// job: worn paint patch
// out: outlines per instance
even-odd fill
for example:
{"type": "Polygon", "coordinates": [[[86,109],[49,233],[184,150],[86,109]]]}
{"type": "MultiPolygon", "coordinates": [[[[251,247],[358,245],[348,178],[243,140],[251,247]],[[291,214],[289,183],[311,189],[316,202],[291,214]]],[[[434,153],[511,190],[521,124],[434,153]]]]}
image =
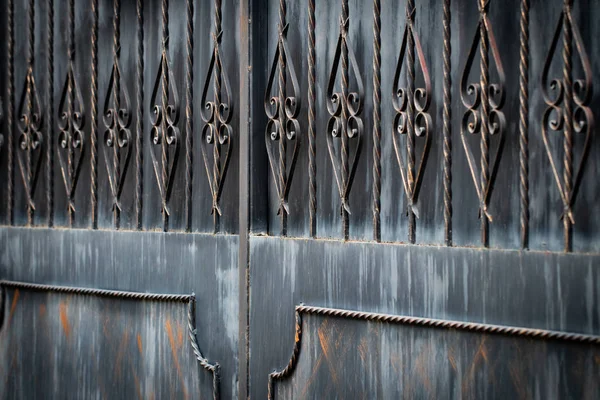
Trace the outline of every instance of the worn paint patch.
{"type": "Polygon", "coordinates": [[[67,305],[64,301],[59,304],[59,312],[61,324],[65,335],[68,340],[69,338],[71,329],[67,313],[67,305]]]}

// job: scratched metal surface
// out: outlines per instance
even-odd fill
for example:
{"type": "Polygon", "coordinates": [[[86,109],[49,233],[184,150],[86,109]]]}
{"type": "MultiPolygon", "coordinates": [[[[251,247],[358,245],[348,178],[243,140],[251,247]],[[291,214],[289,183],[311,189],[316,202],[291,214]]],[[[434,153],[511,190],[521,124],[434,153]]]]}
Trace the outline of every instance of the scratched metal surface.
{"type": "MultiPolygon", "coordinates": [[[[3,279],[52,284],[159,293],[197,294],[196,315],[198,341],[204,356],[211,362],[218,362],[221,366],[221,391],[223,398],[235,398],[237,391],[238,290],[237,271],[237,236],[172,233],[148,233],[50,229],[2,228],[0,232],[0,274],[3,279]]],[[[116,355],[128,322],[133,328],[123,351],[133,355],[138,348],[133,332],[149,337],[154,336],[158,344],[169,345],[166,327],[166,320],[187,326],[186,306],[158,306],[147,303],[87,299],[83,301],[71,295],[68,311],[73,324],[80,326],[72,345],[79,343],[90,348],[96,346],[109,355],[116,355]],[[103,333],[101,328],[112,309],[116,310],[119,320],[110,340],[103,333]],[[84,331],[88,324],[91,328],[88,336],[84,331]]],[[[45,345],[47,338],[40,334],[30,337],[32,329],[46,325],[61,328],[61,317],[59,303],[67,301],[64,296],[54,295],[43,296],[26,294],[21,291],[21,310],[27,318],[18,320],[20,325],[12,329],[9,322],[2,329],[7,329],[13,347],[21,349],[19,354],[27,359],[32,369],[15,370],[14,378],[23,380],[32,372],[44,377],[44,358],[60,357],[59,367],[72,365],[79,357],[75,351],[65,353],[63,345],[49,348],[45,345]],[[40,304],[45,304],[46,314],[42,317],[38,312],[40,304]],[[30,352],[31,346],[41,351],[30,352]]],[[[120,385],[112,385],[114,370],[113,364],[99,364],[99,372],[91,374],[92,368],[76,386],[89,395],[96,395],[100,377],[106,381],[109,399],[111,390],[120,391],[120,385]]],[[[168,387],[177,387],[179,378],[177,368],[159,368],[157,363],[154,378],[168,387]]],[[[209,376],[200,387],[190,377],[198,379],[198,369],[194,367],[192,375],[186,376],[185,381],[191,394],[199,387],[207,398],[211,397],[212,389],[210,375],[201,370],[200,374],[209,376]]],[[[192,350],[186,335],[185,345],[179,350],[188,354],[180,361],[191,360],[192,350]]],[[[169,359],[156,348],[156,362],[169,359]]],[[[60,376],[67,375],[64,379],[70,379],[68,370],[58,371],[60,376]]],[[[48,389],[54,388],[54,380],[47,380],[48,389]]],[[[68,388],[61,383],[60,388],[68,388]]]]}
{"type": "Polygon", "coordinates": [[[464,398],[491,399],[592,399],[600,397],[600,346],[495,335],[364,321],[304,314],[301,349],[296,368],[290,379],[278,383],[274,392],[276,399],[348,398],[359,399],[460,399],[464,398]]]}
{"type": "MultiPolygon", "coordinates": [[[[600,333],[600,274],[595,256],[509,251],[484,251],[476,249],[395,245],[349,242],[251,237],[251,288],[261,288],[251,293],[250,330],[251,349],[270,348],[269,352],[251,351],[250,366],[253,379],[251,389],[253,398],[265,398],[267,394],[267,377],[270,372],[283,369],[288,363],[294,343],[294,306],[301,304],[402,315],[480,322],[593,334],[600,333]]],[[[436,333],[423,333],[422,329],[388,327],[381,335],[400,340],[402,348],[416,347],[423,340],[439,340],[443,349],[448,338],[436,333]]],[[[352,363],[335,363],[341,375],[359,368],[358,342],[344,341],[339,346],[342,353],[354,354],[352,363]]],[[[362,337],[368,329],[367,322],[337,322],[347,334],[362,337]]],[[[318,329],[323,320],[308,319],[306,332],[301,339],[319,343],[318,329]]],[[[502,344],[489,338],[490,348],[499,357],[498,364],[511,364],[512,358],[495,348],[502,344]]],[[[482,335],[474,335],[453,339],[462,342],[468,337],[475,343],[465,344],[461,351],[466,355],[473,351],[482,335]]],[[[365,378],[363,390],[379,381],[375,369],[365,378]]],[[[317,362],[318,347],[303,346],[309,360],[317,362]]],[[[496,388],[511,387],[510,375],[503,374],[496,388]]],[[[540,391],[550,390],[556,381],[539,379],[540,391]]],[[[577,357],[560,359],[571,368],[577,368],[577,357]]],[[[315,368],[316,364],[306,361],[305,368],[298,370],[305,379],[308,368],[315,368]]],[[[545,363],[564,350],[548,350],[545,363]]],[[[532,346],[532,354],[542,357],[534,344],[526,340],[522,346],[532,346]]],[[[436,357],[448,357],[440,350],[436,357]]],[[[321,373],[328,374],[328,368],[321,368],[321,373]]],[[[363,383],[360,373],[354,378],[363,383]]],[[[318,386],[315,391],[324,390],[326,386],[318,386]]],[[[528,386],[530,376],[524,375],[528,386]]],[[[415,378],[411,371],[407,379],[415,378]]]]}
{"type": "Polygon", "coordinates": [[[0,354],[4,362],[0,368],[0,381],[2,398],[71,398],[106,399],[115,398],[146,399],[177,398],[181,399],[212,398],[212,375],[206,371],[200,370],[190,346],[187,327],[187,304],[128,300],[8,289],[5,318],[0,337],[0,354]]]}

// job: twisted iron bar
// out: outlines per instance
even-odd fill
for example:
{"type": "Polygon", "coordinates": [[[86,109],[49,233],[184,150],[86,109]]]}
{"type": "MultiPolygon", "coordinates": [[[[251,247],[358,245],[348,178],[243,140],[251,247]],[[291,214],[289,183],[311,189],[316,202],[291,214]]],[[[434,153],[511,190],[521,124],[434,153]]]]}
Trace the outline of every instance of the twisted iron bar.
{"type": "Polygon", "coordinates": [[[308,52],[308,144],[309,178],[309,233],[311,237],[315,238],[317,234],[317,219],[316,215],[317,205],[317,181],[316,174],[317,170],[316,163],[316,88],[316,45],[315,32],[316,28],[315,5],[315,0],[308,0],[308,43],[309,47],[308,52]]]}
{"type": "MultiPolygon", "coordinates": [[[[194,356],[201,367],[212,374],[213,378],[213,399],[218,400],[220,397],[220,376],[219,378],[220,367],[218,363],[211,363],[203,356],[198,343],[197,336],[196,314],[195,310],[196,306],[196,299],[195,294],[165,294],[134,292],[126,291],[52,285],[41,284],[15,281],[0,280],[0,286],[2,302],[2,308],[5,308],[4,293],[4,288],[41,292],[48,292],[72,295],[77,295],[124,299],[125,300],[188,303],[188,308],[187,317],[188,335],[194,356]]],[[[6,315],[3,311],[2,315],[6,315]]]]}
{"type": "Polygon", "coordinates": [[[542,91],[544,100],[547,106],[542,119],[542,134],[546,150],[561,198],[563,205],[563,212],[561,216],[564,226],[564,250],[569,253],[572,249],[572,226],[575,222],[572,210],[580,187],[586,160],[590,149],[590,142],[593,132],[594,120],[592,111],[589,107],[592,95],[592,73],[589,58],[585,50],[578,27],[572,17],[572,8],[573,0],[565,0],[552,42],[544,66],[542,76],[542,91]],[[548,136],[549,131],[563,133],[563,180],[561,181],[551,145],[548,136]],[[562,78],[549,79],[549,71],[556,52],[561,31],[563,35],[562,50],[563,72],[562,78]],[[582,134],[584,142],[577,169],[574,170],[573,144],[575,134],[582,134]],[[584,79],[573,79],[573,41],[582,66],[584,79]]]}
{"type": "Polygon", "coordinates": [[[18,122],[17,126],[20,132],[18,140],[18,147],[20,151],[17,158],[20,172],[26,195],[27,209],[27,222],[30,227],[34,224],[34,218],[35,206],[34,199],[37,182],[42,162],[43,144],[43,135],[41,131],[43,126],[43,114],[38,95],[34,77],[35,31],[35,0],[29,0],[28,7],[28,37],[27,70],[20,102],[18,108],[18,122]]]}
{"type": "MultiPolygon", "coordinates": [[[[98,192],[98,181],[97,177],[98,161],[98,143],[97,139],[98,131],[98,16],[99,12],[98,5],[98,0],[91,0],[91,7],[93,21],[92,23],[91,44],[91,98],[90,102],[91,116],[91,128],[90,141],[91,153],[90,157],[91,171],[91,185],[92,229],[98,229],[98,204],[97,200],[98,192]]],[[[108,164],[108,157],[106,161],[108,164]]]]}
{"type": "Polygon", "coordinates": [[[130,102],[127,87],[122,81],[120,66],[120,52],[121,48],[120,37],[120,24],[121,0],[113,0],[113,64],[106,95],[103,112],[103,120],[105,127],[103,150],[109,184],[112,196],[112,207],[114,226],[118,231],[120,224],[120,217],[122,210],[120,199],[129,164],[131,153],[131,133],[129,127],[131,123],[130,102]],[[112,154],[109,153],[112,148],[112,154]],[[112,155],[112,164],[110,161],[112,155]]]}
{"type": "Polygon", "coordinates": [[[264,109],[269,120],[265,132],[265,142],[270,166],[279,200],[277,213],[280,217],[281,225],[281,236],[287,236],[287,217],[290,212],[288,204],[288,196],[293,178],[301,140],[301,132],[300,125],[297,119],[301,107],[300,88],[287,41],[288,24],[286,20],[287,16],[286,0],[280,0],[279,7],[278,40],[270,72],[264,99],[264,109]],[[278,72],[277,79],[278,95],[272,95],[275,84],[275,76],[278,72]],[[291,96],[287,89],[287,82],[288,74],[291,82],[292,90],[291,96]],[[291,145],[291,153],[288,158],[288,144],[291,145]]]}
{"type": "Polygon", "coordinates": [[[489,243],[488,236],[488,222],[492,222],[492,217],[487,210],[504,144],[504,134],[506,123],[502,109],[505,97],[505,76],[491,22],[488,17],[488,12],[490,0],[479,0],[478,4],[480,16],[477,29],[463,71],[461,81],[461,99],[466,109],[462,119],[461,130],[461,137],[472,177],[479,201],[479,217],[481,221],[481,240],[483,247],[487,247],[489,243]],[[478,168],[466,137],[467,132],[473,135],[480,134],[480,169],[478,168]],[[479,83],[468,83],[469,77],[478,47],[480,56],[479,83]],[[498,75],[498,83],[490,83],[490,75],[489,54],[490,50],[498,75]],[[492,161],[490,163],[490,136],[499,136],[492,161]]]}
{"type": "Polygon", "coordinates": [[[416,12],[413,0],[408,0],[406,8],[406,23],[394,78],[393,91],[393,103],[396,114],[394,121],[393,144],[402,179],[404,191],[408,201],[408,238],[410,243],[415,243],[416,219],[419,215],[417,203],[423,175],[427,162],[431,140],[430,135],[432,123],[431,117],[428,111],[430,104],[431,80],[418,34],[415,29],[414,20],[416,12]],[[415,50],[424,82],[424,87],[415,88],[415,50]],[[415,142],[418,138],[422,139],[424,144],[418,165],[416,163],[416,155],[415,142]],[[403,64],[407,63],[406,74],[406,87],[399,87],[403,64]],[[403,157],[399,135],[406,136],[406,163],[403,157]]]}
{"type": "Polygon", "coordinates": [[[169,21],[169,0],[162,0],[162,54],[151,98],[151,132],[152,144],[160,149],[160,161],[157,157],[154,150],[150,152],[158,188],[161,196],[161,212],[163,216],[163,231],[168,231],[170,211],[168,207],[174,180],[174,176],[178,162],[180,142],[180,132],[177,126],[179,118],[179,98],[173,73],[168,57],[169,21]],[[157,102],[159,94],[162,98],[157,102]]]}
{"type": "Polygon", "coordinates": [[[349,197],[361,152],[364,127],[361,115],[363,106],[364,92],[362,80],[354,52],[348,41],[349,15],[348,0],[342,0],[342,9],[340,21],[340,30],[327,88],[327,107],[330,117],[327,126],[327,146],[341,202],[342,228],[342,235],[345,241],[349,239],[349,218],[350,212],[349,197]],[[356,80],[356,91],[349,91],[350,67],[356,80]],[[335,92],[337,74],[341,62],[341,92],[335,92]],[[350,141],[355,142],[353,155],[351,157],[350,141]],[[334,139],[340,139],[339,151],[334,143],[334,139]]]}
{"type": "Polygon", "coordinates": [[[46,187],[46,198],[48,210],[47,219],[47,223],[48,227],[53,227],[54,223],[54,148],[53,144],[54,136],[54,125],[53,121],[54,109],[54,0],[47,0],[47,7],[47,77],[46,95],[47,109],[46,120],[47,142],[47,159],[46,178],[47,182],[46,187]]]}
{"type": "Polygon", "coordinates": [[[444,0],[443,7],[443,136],[444,140],[443,149],[443,176],[444,200],[445,245],[452,246],[452,146],[452,82],[451,55],[452,51],[451,46],[451,0],[444,0]]]}
{"type": "MultiPolygon", "coordinates": [[[[82,164],[84,149],[84,105],[82,96],[76,80],[74,69],[75,43],[75,7],[74,0],[69,0],[68,9],[68,62],[67,71],[58,110],[59,124],[59,131],[58,140],[59,146],[58,157],[68,202],[68,214],[69,226],[73,228],[75,208],[74,196],[82,164]],[[62,153],[66,151],[66,160],[62,153]]],[[[97,96],[97,82],[94,77],[96,73],[97,51],[93,49],[97,44],[97,39],[94,35],[97,30],[97,0],[92,0],[92,13],[94,18],[92,32],[92,138],[95,131],[94,126],[96,113],[94,111],[95,104],[94,100],[97,96]]],[[[91,144],[93,156],[95,142],[91,144]]],[[[92,202],[96,201],[92,192],[92,202]]],[[[94,213],[92,213],[93,223],[94,227],[94,213]]],[[[91,167],[94,168],[94,160],[91,167]]]]}
{"type": "Polygon", "coordinates": [[[520,74],[519,83],[519,130],[520,136],[519,145],[520,151],[519,155],[520,167],[520,207],[521,243],[521,249],[528,249],[529,228],[529,152],[528,148],[529,112],[529,6],[530,0],[521,0],[520,31],[520,55],[519,70],[520,74]]]}
{"type": "Polygon", "coordinates": [[[186,156],[185,201],[185,230],[190,233],[192,222],[192,196],[193,174],[193,84],[194,76],[193,72],[194,56],[193,52],[194,48],[194,6],[192,0],[186,0],[186,81],[185,85],[186,89],[186,156]]]}
{"type": "Polygon", "coordinates": [[[137,0],[136,10],[137,12],[137,52],[136,75],[137,77],[136,90],[136,181],[135,210],[137,230],[142,230],[143,226],[143,156],[144,152],[143,148],[144,122],[143,103],[144,105],[144,29],[143,25],[144,17],[144,0],[137,0]]]}
{"type": "Polygon", "coordinates": [[[490,334],[528,338],[536,340],[545,340],[562,341],[596,345],[600,345],[600,336],[558,331],[481,323],[428,318],[396,315],[312,306],[307,306],[302,304],[295,307],[295,336],[293,350],[289,361],[285,368],[280,371],[270,372],[268,382],[268,400],[275,400],[275,383],[290,377],[295,369],[301,348],[302,330],[302,314],[329,317],[354,319],[380,323],[407,325],[429,328],[455,330],[485,334],[490,334]]]}
{"type": "Polygon", "coordinates": [[[13,152],[14,120],[14,48],[15,41],[14,34],[14,0],[8,0],[7,5],[7,69],[6,81],[8,103],[7,108],[7,145],[8,149],[7,160],[7,221],[8,225],[13,225],[14,221],[14,156],[13,152]]]}
{"type": "Polygon", "coordinates": [[[205,81],[201,102],[205,106],[201,117],[205,123],[202,132],[202,154],[212,199],[211,213],[213,217],[213,233],[220,232],[220,219],[222,212],[219,204],[229,164],[233,131],[231,125],[233,104],[229,80],[224,67],[221,55],[221,42],[223,34],[222,25],[222,0],[214,0],[214,18],[213,49],[205,81]],[[213,99],[209,98],[209,93],[211,81],[213,82],[213,99]],[[209,155],[212,149],[212,160],[209,155]]]}
{"type": "Polygon", "coordinates": [[[374,0],[373,5],[373,21],[374,41],[373,45],[374,49],[373,66],[373,167],[372,171],[373,177],[373,239],[378,242],[381,240],[380,212],[381,204],[381,0],[374,0]]]}

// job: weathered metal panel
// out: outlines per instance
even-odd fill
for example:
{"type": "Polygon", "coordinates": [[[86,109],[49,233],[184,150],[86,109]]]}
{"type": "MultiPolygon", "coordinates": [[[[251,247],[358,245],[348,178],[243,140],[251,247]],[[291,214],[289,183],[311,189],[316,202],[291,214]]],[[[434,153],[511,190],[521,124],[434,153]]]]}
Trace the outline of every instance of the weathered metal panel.
{"type": "MultiPolygon", "coordinates": [[[[600,279],[596,256],[585,255],[458,248],[382,244],[259,237],[251,237],[251,284],[250,331],[251,349],[270,349],[270,351],[252,351],[250,355],[251,373],[253,377],[252,397],[266,398],[268,374],[287,365],[294,342],[294,306],[301,304],[392,314],[466,321],[591,334],[600,332],[600,279]]],[[[403,346],[416,346],[418,335],[411,341],[411,328],[394,329],[389,335],[401,335],[403,346]]],[[[308,325],[309,340],[318,341],[318,335],[314,336],[316,325],[308,325]]],[[[357,344],[341,342],[340,347],[345,351],[356,348],[357,344]]],[[[540,381],[538,385],[551,387],[555,381],[540,381]]],[[[444,341],[436,333],[423,333],[444,341]]],[[[499,363],[508,363],[499,352],[499,363]]],[[[316,360],[314,351],[309,358],[316,360]]]]}
{"type": "MultiPolygon", "coordinates": [[[[235,398],[237,391],[238,292],[237,257],[238,236],[232,235],[214,235],[171,233],[143,233],[131,232],[49,229],[1,228],[0,233],[0,273],[3,279],[50,284],[143,292],[188,294],[195,293],[197,301],[198,341],[206,358],[221,365],[221,393],[224,398],[235,398]]],[[[185,325],[187,317],[175,308],[164,309],[154,318],[147,314],[154,309],[140,305],[122,306],[115,300],[115,309],[133,307],[128,313],[129,324],[140,327],[139,332],[150,335],[165,333],[165,317],[185,325]]],[[[91,300],[73,300],[69,314],[84,319],[80,323],[86,323],[96,315],[85,310],[99,306],[91,300]]],[[[13,335],[32,324],[43,323],[37,313],[39,303],[25,303],[23,312],[31,316],[13,335]]],[[[56,323],[61,320],[57,303],[66,300],[54,295],[56,305],[47,304],[47,318],[56,323]]],[[[26,349],[31,343],[31,338],[23,335],[14,337],[12,345],[26,349]]],[[[118,341],[102,342],[107,338],[100,336],[94,340],[99,345],[118,349],[118,341]]],[[[96,377],[90,375],[83,385],[94,394],[96,389],[96,377]]],[[[98,374],[104,374],[107,383],[114,372],[114,368],[103,368],[98,374]]],[[[64,353],[64,363],[70,358],[74,363],[79,356],[76,352],[64,353]]],[[[164,369],[156,371],[157,377],[163,373],[173,378],[173,370],[164,369]]],[[[100,308],[97,324],[110,312],[100,308]]],[[[29,356],[40,362],[43,351],[29,356]]],[[[128,352],[136,349],[133,339],[126,348],[128,352]]],[[[187,342],[182,351],[192,351],[187,342]]],[[[42,363],[35,368],[44,368],[42,363]]],[[[9,323],[2,328],[9,328],[9,323]]]]}

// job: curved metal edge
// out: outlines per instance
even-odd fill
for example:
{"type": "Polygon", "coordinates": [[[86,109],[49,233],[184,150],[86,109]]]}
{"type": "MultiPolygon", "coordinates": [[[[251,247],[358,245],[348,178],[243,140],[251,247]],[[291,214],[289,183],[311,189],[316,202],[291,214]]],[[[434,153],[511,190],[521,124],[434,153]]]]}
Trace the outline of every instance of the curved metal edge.
{"type": "Polygon", "coordinates": [[[184,294],[163,294],[121,291],[91,288],[74,287],[42,284],[14,281],[0,280],[0,329],[4,329],[5,318],[6,292],[5,288],[19,289],[32,291],[61,293],[77,295],[85,295],[101,297],[109,297],[125,299],[158,301],[169,302],[179,302],[188,304],[188,329],[190,341],[194,355],[200,366],[211,373],[213,378],[213,400],[220,400],[220,365],[217,363],[210,363],[202,354],[200,350],[196,335],[197,331],[195,317],[195,312],[196,298],[194,292],[190,295],[184,294]]]}
{"type": "Polygon", "coordinates": [[[301,310],[297,306],[295,314],[296,321],[295,326],[295,336],[293,350],[289,361],[286,367],[280,371],[274,371],[269,374],[268,383],[268,399],[271,400],[275,398],[274,385],[276,380],[282,380],[291,375],[295,368],[300,351],[302,335],[302,325],[301,310]]]}
{"type": "Polygon", "coordinates": [[[448,329],[508,336],[517,336],[540,340],[551,340],[600,345],[600,336],[568,332],[501,325],[418,317],[359,311],[313,306],[308,306],[301,304],[295,307],[296,323],[296,330],[294,346],[290,360],[284,370],[271,372],[268,379],[268,399],[273,400],[275,396],[275,381],[285,379],[291,375],[296,366],[301,347],[302,325],[301,314],[309,314],[363,320],[373,322],[408,325],[413,325],[430,328],[448,329]]]}

